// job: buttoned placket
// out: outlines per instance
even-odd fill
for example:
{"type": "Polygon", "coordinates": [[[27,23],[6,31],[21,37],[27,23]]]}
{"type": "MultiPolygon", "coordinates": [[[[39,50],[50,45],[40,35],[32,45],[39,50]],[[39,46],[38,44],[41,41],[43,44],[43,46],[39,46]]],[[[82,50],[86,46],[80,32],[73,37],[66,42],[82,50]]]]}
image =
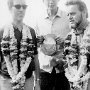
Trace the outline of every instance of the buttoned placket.
{"type": "MultiPolygon", "coordinates": [[[[55,31],[54,24],[57,18],[57,16],[54,16],[52,20],[51,21],[48,17],[49,21],[49,22],[51,29],[51,34],[55,34],[53,33],[54,29],[55,31]]],[[[59,73],[59,69],[58,71],[55,67],[53,67],[52,72],[53,74],[58,73],[59,73]]]]}
{"type": "Polygon", "coordinates": [[[55,15],[52,20],[48,19],[50,20],[51,28],[51,34],[53,34],[53,32],[55,28],[54,29],[54,24],[56,20],[57,17],[55,15]]]}
{"type": "Polygon", "coordinates": [[[51,21],[49,18],[50,17],[46,18],[48,21],[50,28],[50,32],[48,33],[52,34],[54,22],[55,20],[53,19],[55,19],[54,17],[51,21]]]}

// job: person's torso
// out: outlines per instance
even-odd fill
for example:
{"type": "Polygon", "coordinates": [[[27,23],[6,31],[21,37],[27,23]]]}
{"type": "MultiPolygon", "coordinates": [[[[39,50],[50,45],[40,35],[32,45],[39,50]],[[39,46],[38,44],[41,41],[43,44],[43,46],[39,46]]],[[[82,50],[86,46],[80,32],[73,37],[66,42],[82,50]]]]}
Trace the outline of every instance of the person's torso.
{"type": "MultiPolygon", "coordinates": [[[[58,36],[62,38],[65,38],[66,36],[70,31],[69,27],[69,23],[65,13],[62,11],[60,11],[60,15],[55,17],[54,18],[52,21],[47,17],[48,18],[43,17],[39,18],[39,20],[37,22],[37,30],[38,28],[37,32],[38,30],[37,35],[41,35],[54,34],[58,37],[58,36]]],[[[49,57],[47,56],[42,54],[42,51],[41,53],[39,49],[39,56],[40,68],[48,72],[51,72],[53,67],[50,66],[51,57],[49,57]]]]}
{"type": "Polygon", "coordinates": [[[60,13],[61,16],[55,16],[52,21],[51,19],[50,21],[49,17],[44,18],[46,17],[40,17],[38,21],[37,19],[37,25],[38,33],[37,31],[38,35],[44,35],[51,34],[55,34],[56,36],[60,36],[61,38],[65,38],[66,36],[70,31],[69,26],[69,22],[66,15],[62,10],[60,13]]]}
{"type": "MultiPolygon", "coordinates": [[[[17,39],[17,49],[18,49],[18,52],[21,46],[20,46],[21,40],[22,40],[22,32],[19,31],[17,28],[13,27],[14,28],[14,34],[16,39],[17,39]]],[[[6,63],[5,60],[4,60],[3,55],[1,56],[1,70],[0,71],[2,75],[8,76],[7,77],[10,77],[7,69],[6,63]]],[[[32,75],[32,71],[36,68],[34,67],[34,62],[33,62],[33,59],[34,57],[32,57],[32,60],[26,72],[26,78],[29,78],[32,75]]],[[[18,59],[17,61],[17,64],[18,64],[18,71],[20,71],[19,53],[20,54],[20,52],[17,53],[17,56],[18,58],[17,59],[18,59]]],[[[3,38],[3,33],[2,33],[2,38],[1,39],[3,38]]],[[[31,29],[31,28],[28,28],[31,29]]],[[[31,30],[30,30],[31,33],[31,30]]],[[[2,40],[1,40],[2,41],[2,40]]]]}
{"type": "MultiPolygon", "coordinates": [[[[81,60],[79,54],[80,56],[80,47],[87,44],[88,45],[90,45],[90,42],[87,41],[90,41],[89,34],[90,36],[90,30],[89,32],[90,26],[89,24],[84,31],[84,33],[76,35],[73,31],[67,36],[66,41],[67,39],[70,43],[70,47],[73,47],[74,44],[74,47],[79,46],[78,47],[75,53],[73,55],[71,51],[71,57],[75,57],[75,56],[78,52],[77,58],[78,56],[78,59],[74,58],[70,58],[70,60],[68,59],[70,63],[69,62],[68,68],[71,73],[75,75],[76,74],[79,67],[81,63],[82,58],[81,60]],[[86,41],[86,42],[85,43],[85,41],[86,41]],[[75,46],[75,45],[76,45],[77,46],[75,46]],[[76,54],[76,52],[77,52],[77,53],[76,54]]],[[[87,58],[87,64],[84,69],[85,70],[81,72],[86,73],[87,69],[89,69],[90,69],[90,67],[88,66],[90,63],[88,60],[90,59],[90,55],[88,55],[87,58]],[[87,67],[88,67],[89,68],[87,68],[87,67]]],[[[66,48],[69,46],[64,47],[66,48]]],[[[77,48],[72,48],[75,49],[77,48]]],[[[69,52],[69,54],[70,54],[70,53],[69,52]]]]}

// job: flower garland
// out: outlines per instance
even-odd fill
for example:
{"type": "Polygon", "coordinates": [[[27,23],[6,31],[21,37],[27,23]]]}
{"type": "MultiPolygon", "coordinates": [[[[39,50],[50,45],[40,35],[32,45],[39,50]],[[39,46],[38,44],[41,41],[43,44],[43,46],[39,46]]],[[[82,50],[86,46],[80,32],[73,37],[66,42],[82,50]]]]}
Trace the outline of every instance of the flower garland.
{"type": "Polygon", "coordinates": [[[64,50],[66,55],[65,55],[68,66],[65,70],[65,74],[69,81],[73,83],[71,83],[71,88],[77,88],[81,90],[83,87],[84,89],[84,84],[86,85],[88,83],[84,83],[85,82],[87,81],[77,81],[79,82],[75,81],[76,79],[81,80],[85,74],[87,72],[82,69],[84,71],[80,71],[80,69],[78,72],[78,61],[81,60],[79,61],[84,61],[84,63],[87,63],[87,58],[86,53],[88,53],[88,51],[85,45],[81,43],[78,47],[77,44],[74,44],[74,47],[72,43],[72,46],[70,40],[69,40],[65,43],[66,47],[65,45],[65,50],[64,50]]]}
{"type": "Polygon", "coordinates": [[[34,51],[31,49],[34,48],[34,43],[33,45],[32,37],[30,31],[30,29],[25,25],[23,25],[22,35],[21,46],[19,51],[17,48],[17,39],[15,38],[13,26],[12,24],[10,25],[4,29],[3,38],[1,44],[1,48],[3,53],[7,68],[9,74],[12,80],[11,82],[13,90],[22,90],[24,89],[25,79],[25,73],[27,70],[29,66],[32,59],[31,56],[33,55],[34,51]],[[17,54],[20,50],[19,61],[20,59],[20,72],[18,72],[17,59],[17,54]]]}

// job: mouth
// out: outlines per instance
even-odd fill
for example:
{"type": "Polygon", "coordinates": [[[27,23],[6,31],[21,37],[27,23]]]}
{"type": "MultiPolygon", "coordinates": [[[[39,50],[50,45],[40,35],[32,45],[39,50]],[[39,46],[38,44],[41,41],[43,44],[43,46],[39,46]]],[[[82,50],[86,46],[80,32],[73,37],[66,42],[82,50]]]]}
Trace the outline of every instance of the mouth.
{"type": "Polygon", "coordinates": [[[23,15],[18,15],[19,18],[23,18],[25,16],[23,15]]]}
{"type": "Polygon", "coordinates": [[[19,16],[24,16],[24,14],[22,13],[18,13],[19,16]]]}
{"type": "Polygon", "coordinates": [[[73,21],[75,20],[73,20],[68,21],[72,24],[76,23],[73,21]]]}
{"type": "Polygon", "coordinates": [[[53,4],[49,4],[50,7],[53,7],[55,5],[53,4]]]}

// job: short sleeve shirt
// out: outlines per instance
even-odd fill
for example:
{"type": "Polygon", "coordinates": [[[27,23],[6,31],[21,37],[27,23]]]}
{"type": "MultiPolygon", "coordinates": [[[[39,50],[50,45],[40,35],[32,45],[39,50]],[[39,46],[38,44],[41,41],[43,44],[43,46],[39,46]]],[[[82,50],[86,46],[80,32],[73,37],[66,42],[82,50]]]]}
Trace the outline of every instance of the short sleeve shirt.
{"type": "MultiPolygon", "coordinates": [[[[68,33],[70,32],[69,25],[69,21],[68,20],[65,12],[58,9],[58,11],[54,18],[52,19],[54,20],[50,20],[49,17],[45,11],[45,13],[42,17],[42,14],[39,19],[38,17],[36,24],[37,24],[36,29],[37,35],[41,35],[54,34],[57,36],[62,37],[60,38],[65,38],[68,33]]],[[[52,72],[52,68],[54,68],[50,66],[50,62],[52,58],[51,56],[47,56],[45,55],[41,52],[40,51],[39,49],[39,55],[38,53],[39,56],[40,68],[47,72],[51,73],[52,72]]]]}

